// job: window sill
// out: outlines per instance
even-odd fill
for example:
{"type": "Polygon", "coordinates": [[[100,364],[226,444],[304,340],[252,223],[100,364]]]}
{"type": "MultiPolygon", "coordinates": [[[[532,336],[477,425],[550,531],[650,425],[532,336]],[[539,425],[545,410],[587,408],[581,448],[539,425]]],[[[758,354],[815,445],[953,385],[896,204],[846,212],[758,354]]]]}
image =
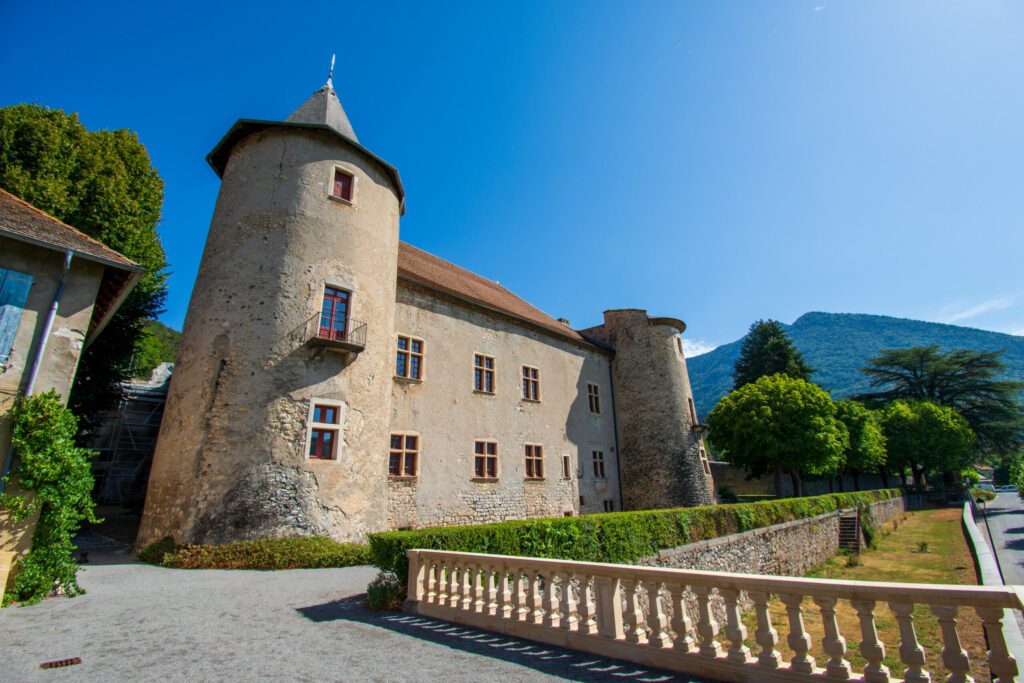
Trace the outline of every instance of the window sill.
{"type": "Polygon", "coordinates": [[[539,399],[533,399],[527,398],[523,397],[525,398],[521,398],[521,401],[525,403],[530,403],[539,404],[543,402],[539,399]]]}
{"type": "Polygon", "coordinates": [[[420,378],[416,378],[406,377],[395,375],[393,378],[394,381],[405,384],[422,384],[424,379],[420,378]]]}
{"type": "Polygon", "coordinates": [[[497,483],[500,479],[497,477],[472,477],[471,481],[475,483],[497,483]]]}
{"type": "Polygon", "coordinates": [[[493,396],[497,393],[493,391],[488,391],[478,390],[474,389],[473,392],[474,394],[488,396],[493,396]]]}
{"type": "Polygon", "coordinates": [[[316,463],[334,463],[338,462],[337,458],[320,458],[307,456],[306,459],[307,462],[316,463]]]}
{"type": "Polygon", "coordinates": [[[328,198],[331,200],[347,206],[352,206],[354,205],[352,200],[350,200],[331,194],[327,194],[328,198]]]}
{"type": "Polygon", "coordinates": [[[418,475],[390,475],[389,473],[388,479],[389,481],[400,482],[414,482],[418,481],[418,475]]]}
{"type": "Polygon", "coordinates": [[[525,477],[523,482],[530,483],[543,483],[547,481],[547,478],[543,477],[525,477]]]}

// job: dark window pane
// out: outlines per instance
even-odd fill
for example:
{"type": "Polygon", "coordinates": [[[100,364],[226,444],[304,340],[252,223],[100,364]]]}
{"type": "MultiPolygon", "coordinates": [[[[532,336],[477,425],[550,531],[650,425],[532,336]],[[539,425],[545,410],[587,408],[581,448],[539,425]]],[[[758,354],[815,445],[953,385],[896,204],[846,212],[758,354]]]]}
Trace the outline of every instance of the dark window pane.
{"type": "Polygon", "coordinates": [[[480,454],[484,453],[485,452],[484,447],[484,443],[479,441],[475,443],[475,453],[480,454]]]}
{"type": "Polygon", "coordinates": [[[401,455],[398,453],[391,453],[389,459],[389,474],[396,476],[400,474],[400,465],[401,455]]]}
{"type": "Polygon", "coordinates": [[[497,444],[493,442],[488,442],[486,445],[487,450],[487,454],[491,455],[495,455],[496,453],[497,444]]]}
{"type": "Polygon", "coordinates": [[[478,456],[475,460],[475,473],[477,477],[484,477],[484,458],[478,456]]]}
{"type": "Polygon", "coordinates": [[[405,457],[405,474],[409,476],[414,476],[416,471],[416,453],[407,453],[405,457]]]}
{"type": "Polygon", "coordinates": [[[408,339],[403,337],[398,337],[398,348],[404,350],[408,348],[408,339]]]}
{"type": "Polygon", "coordinates": [[[411,343],[411,350],[415,353],[422,353],[422,342],[414,339],[411,343]]]}
{"type": "Polygon", "coordinates": [[[496,458],[489,458],[487,461],[487,475],[492,478],[497,476],[496,471],[497,462],[496,458]]]}
{"type": "Polygon", "coordinates": [[[398,352],[396,355],[396,363],[395,372],[397,376],[402,377],[406,377],[406,369],[407,365],[406,360],[406,354],[402,352],[398,352]]]}
{"type": "Polygon", "coordinates": [[[410,377],[414,379],[420,379],[420,374],[421,358],[417,356],[410,356],[410,377]]]}
{"type": "Polygon", "coordinates": [[[391,435],[391,449],[400,449],[402,446],[402,435],[391,435]]]}
{"type": "Polygon", "coordinates": [[[417,440],[418,440],[416,436],[405,436],[405,448],[408,450],[416,450],[417,446],[417,440]]]}

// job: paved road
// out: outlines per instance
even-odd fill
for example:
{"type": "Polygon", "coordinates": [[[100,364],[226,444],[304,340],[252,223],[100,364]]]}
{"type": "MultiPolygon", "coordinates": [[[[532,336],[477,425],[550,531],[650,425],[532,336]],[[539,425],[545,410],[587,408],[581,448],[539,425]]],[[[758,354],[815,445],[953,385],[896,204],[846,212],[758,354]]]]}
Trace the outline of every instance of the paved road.
{"type": "Polygon", "coordinates": [[[977,521],[984,531],[987,520],[987,529],[1003,575],[1004,582],[1008,584],[1024,584],[1024,503],[1016,493],[998,493],[997,499],[987,504],[985,518],[979,518],[977,521]]]}
{"type": "Polygon", "coordinates": [[[88,594],[72,599],[54,597],[38,605],[0,609],[0,681],[130,680],[191,681],[302,681],[347,680],[530,681],[571,680],[661,681],[692,680],[639,666],[398,613],[370,613],[362,607],[362,592],[377,570],[367,567],[269,572],[170,570],[136,563],[114,544],[93,538],[90,561],[79,577],[88,594]],[[40,663],[78,656],[83,664],[62,669],[39,670],[40,663]]]}

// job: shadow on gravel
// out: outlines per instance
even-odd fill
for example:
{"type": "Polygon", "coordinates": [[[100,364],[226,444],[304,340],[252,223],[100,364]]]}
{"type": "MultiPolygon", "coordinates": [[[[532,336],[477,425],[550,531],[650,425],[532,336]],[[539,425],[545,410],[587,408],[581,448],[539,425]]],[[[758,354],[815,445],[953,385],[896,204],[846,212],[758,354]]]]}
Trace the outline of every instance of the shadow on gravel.
{"type": "Polygon", "coordinates": [[[711,683],[706,680],[640,666],[629,662],[604,658],[425,617],[395,612],[371,612],[363,606],[365,595],[361,594],[336,601],[297,609],[303,616],[315,622],[348,621],[371,625],[413,638],[439,644],[463,652],[514,663],[550,675],[574,681],[632,681],[652,683],[674,682],[711,683]]]}

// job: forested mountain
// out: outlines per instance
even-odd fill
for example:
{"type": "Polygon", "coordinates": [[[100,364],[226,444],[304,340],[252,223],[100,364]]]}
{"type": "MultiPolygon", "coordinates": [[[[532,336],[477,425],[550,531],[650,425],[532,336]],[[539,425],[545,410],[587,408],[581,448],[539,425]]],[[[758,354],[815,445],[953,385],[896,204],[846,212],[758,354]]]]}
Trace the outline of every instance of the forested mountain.
{"type": "MultiPolygon", "coordinates": [[[[868,359],[883,349],[938,345],[944,349],[1003,350],[1008,379],[1024,380],[1024,337],[966,327],[876,315],[809,312],[785,328],[806,360],[816,371],[811,379],[830,391],[834,398],[843,398],[870,390],[867,377],[860,371],[868,359]]],[[[742,343],[742,339],[716,348],[712,352],[686,360],[698,411],[703,417],[732,387],[732,371],[742,343]]]]}

